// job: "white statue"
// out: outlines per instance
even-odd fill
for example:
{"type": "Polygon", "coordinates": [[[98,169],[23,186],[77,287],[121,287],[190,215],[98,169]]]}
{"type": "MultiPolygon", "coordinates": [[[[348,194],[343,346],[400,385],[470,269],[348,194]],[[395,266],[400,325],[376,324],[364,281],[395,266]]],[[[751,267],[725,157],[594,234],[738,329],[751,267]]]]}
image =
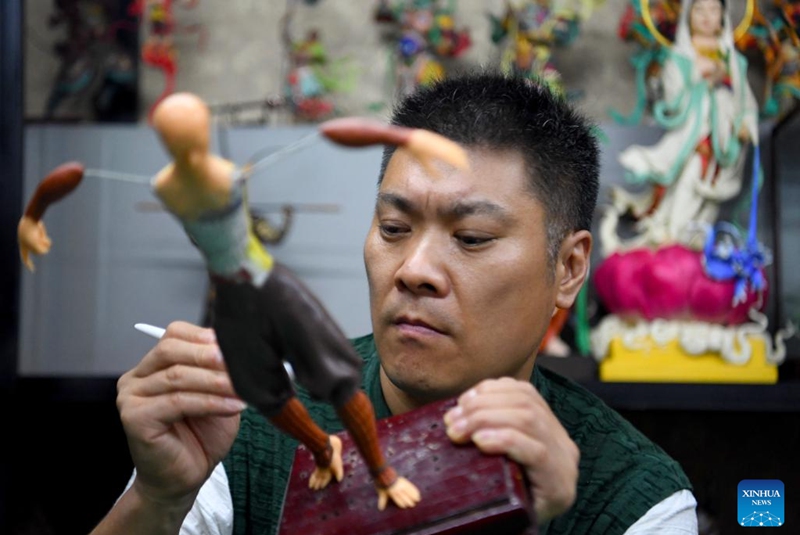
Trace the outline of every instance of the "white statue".
{"type": "Polygon", "coordinates": [[[634,145],[622,152],[619,158],[629,181],[654,185],[647,192],[635,195],[617,187],[612,190],[612,206],[601,223],[601,237],[604,254],[645,246],[656,247],[672,243],[688,243],[687,233],[699,224],[716,222],[720,204],[736,196],[741,188],[748,143],[758,143],[758,111],[756,102],[747,80],[747,62],[735,49],[728,7],[720,0],[683,0],[675,42],[668,52],[662,75],[664,98],[655,104],[653,114],[657,122],[668,130],[659,142],[649,147],[634,145]],[[637,218],[637,237],[621,241],[616,229],[619,216],[629,211],[637,218]]]}

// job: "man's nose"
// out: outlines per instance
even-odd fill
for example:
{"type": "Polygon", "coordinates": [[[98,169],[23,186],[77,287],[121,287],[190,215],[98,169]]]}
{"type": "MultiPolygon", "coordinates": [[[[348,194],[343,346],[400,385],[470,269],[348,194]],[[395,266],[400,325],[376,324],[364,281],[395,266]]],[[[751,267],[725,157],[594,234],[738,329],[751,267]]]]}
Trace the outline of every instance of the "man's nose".
{"type": "Polygon", "coordinates": [[[403,262],[395,274],[395,283],[397,288],[402,291],[409,291],[415,294],[437,297],[446,295],[449,291],[449,282],[445,268],[445,262],[446,244],[438,243],[431,237],[422,237],[409,243],[403,262]]]}

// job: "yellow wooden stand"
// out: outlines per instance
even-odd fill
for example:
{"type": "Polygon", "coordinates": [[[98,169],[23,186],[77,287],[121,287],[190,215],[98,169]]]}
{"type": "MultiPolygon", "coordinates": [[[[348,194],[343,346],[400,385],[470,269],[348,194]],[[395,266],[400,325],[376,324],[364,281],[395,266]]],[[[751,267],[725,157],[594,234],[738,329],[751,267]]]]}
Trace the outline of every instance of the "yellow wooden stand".
{"type": "Polygon", "coordinates": [[[599,373],[601,381],[612,382],[694,383],[724,383],[776,384],[778,377],[777,365],[767,362],[764,338],[754,337],[749,338],[752,349],[751,359],[745,365],[735,365],[727,362],[717,353],[707,353],[695,356],[687,354],[675,341],[659,346],[649,336],[640,340],[643,349],[631,350],[624,347],[620,338],[614,338],[609,347],[608,356],[599,364],[599,373]]]}

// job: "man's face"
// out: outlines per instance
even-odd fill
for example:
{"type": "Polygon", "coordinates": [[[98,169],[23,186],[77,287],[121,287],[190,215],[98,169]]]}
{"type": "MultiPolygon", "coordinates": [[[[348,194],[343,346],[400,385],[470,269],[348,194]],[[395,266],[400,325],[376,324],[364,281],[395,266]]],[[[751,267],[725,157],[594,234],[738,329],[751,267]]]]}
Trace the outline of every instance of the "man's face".
{"type": "Polygon", "coordinates": [[[464,172],[442,167],[441,177],[430,176],[406,151],[398,150],[391,158],[379,191],[373,223],[365,243],[365,260],[369,282],[372,320],[376,344],[381,359],[383,387],[422,402],[456,395],[485,378],[507,376],[528,380],[537,350],[553,312],[558,288],[548,260],[544,209],[526,189],[526,171],[522,156],[516,152],[470,151],[471,170],[464,172]]]}

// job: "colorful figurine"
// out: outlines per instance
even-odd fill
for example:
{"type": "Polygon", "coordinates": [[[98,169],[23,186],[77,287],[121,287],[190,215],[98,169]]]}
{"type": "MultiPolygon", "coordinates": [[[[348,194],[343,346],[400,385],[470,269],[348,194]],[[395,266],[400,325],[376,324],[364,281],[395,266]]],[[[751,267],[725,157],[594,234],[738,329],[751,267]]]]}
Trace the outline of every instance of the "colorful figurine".
{"type": "Polygon", "coordinates": [[[126,20],[124,10],[101,0],[54,0],[55,12],[48,18],[48,26],[52,28],[62,26],[65,38],[54,45],[53,49],[60,62],[58,71],[44,109],[44,119],[50,119],[60,116],[91,118],[102,121],[135,121],[137,104],[137,75],[134,61],[136,28],[132,21],[126,20]],[[69,103],[68,113],[63,110],[65,101],[69,103]],[[83,117],[84,112],[93,111],[91,117],[83,117]]]}
{"type": "Polygon", "coordinates": [[[331,97],[335,93],[347,91],[351,88],[356,77],[351,64],[344,60],[331,61],[316,29],[309,30],[304,39],[297,39],[292,36],[291,24],[295,14],[296,2],[291,2],[282,21],[282,38],[287,52],[289,69],[286,78],[286,100],[296,120],[302,122],[318,122],[335,115],[335,106],[331,97]]]}
{"type": "Polygon", "coordinates": [[[660,78],[669,47],[663,44],[674,42],[680,12],[681,0],[646,0],[646,4],[642,4],[641,0],[631,0],[619,22],[618,34],[621,39],[637,44],[637,51],[631,56],[631,62],[634,67],[637,92],[637,100],[634,109],[627,117],[614,110],[609,113],[616,122],[628,125],[641,123],[644,112],[656,101],[664,95],[660,83],[660,78]],[[663,41],[657,37],[663,35],[663,41]]]}
{"type": "MultiPolygon", "coordinates": [[[[662,71],[676,36],[677,23],[682,11],[681,0],[630,0],[629,4],[620,20],[619,29],[620,38],[638,45],[637,51],[631,56],[631,62],[634,67],[637,91],[637,100],[633,110],[626,116],[615,110],[610,111],[611,117],[618,123],[629,125],[641,123],[645,111],[655,102],[664,98],[664,89],[662,85],[662,71]]],[[[743,0],[745,10],[742,19],[733,31],[733,42],[742,53],[751,48],[758,49],[763,53],[767,69],[767,84],[762,113],[773,116],[778,105],[772,98],[772,84],[776,78],[777,63],[782,63],[777,58],[781,56],[791,65],[791,50],[787,49],[785,54],[781,52],[780,40],[789,36],[786,31],[779,36],[769,27],[772,21],[776,21],[776,28],[785,28],[784,21],[789,19],[784,15],[770,10],[772,16],[766,18],[760,13],[759,0],[743,0]]],[[[784,84],[775,91],[785,98],[793,92],[784,84]]],[[[773,0],[777,4],[784,4],[783,0],[773,0]]]]}
{"type": "Polygon", "coordinates": [[[501,68],[504,72],[526,78],[544,81],[555,93],[565,94],[560,74],[551,61],[553,47],[569,45],[578,35],[580,23],[589,17],[594,9],[605,0],[574,0],[570,2],[560,2],[556,0],[507,0],[505,13],[502,19],[490,14],[492,29],[492,41],[501,47],[501,68]]]}
{"type": "Polygon", "coordinates": [[[766,82],[764,90],[764,102],[761,113],[768,118],[785,113],[795,105],[800,98],[800,0],[772,0],[762,12],[757,1],[754,6],[753,23],[748,32],[738,44],[744,50],[755,49],[761,52],[766,66],[766,82]]]}
{"type": "MultiPolygon", "coordinates": [[[[144,63],[162,71],[165,78],[165,87],[150,108],[148,116],[152,119],[152,114],[155,108],[160,102],[174,91],[177,71],[177,52],[174,45],[173,36],[177,31],[199,34],[199,47],[203,48],[206,38],[204,26],[198,24],[178,26],[173,15],[173,0],[134,0],[129,7],[129,14],[140,18],[144,17],[146,12],[148,30],[146,39],[142,49],[142,59],[144,63]]],[[[184,0],[181,5],[187,9],[195,8],[199,0],[184,0]]]]}
{"type": "Polygon", "coordinates": [[[447,7],[442,7],[439,0],[401,0],[395,1],[381,0],[375,14],[375,20],[382,23],[393,23],[400,27],[392,57],[395,95],[399,97],[410,94],[417,87],[429,84],[445,75],[444,60],[457,58],[471,46],[471,40],[467,29],[456,30],[454,19],[454,2],[450,2],[447,7]]]}
{"type": "MultiPolygon", "coordinates": [[[[286,268],[274,261],[253,232],[246,199],[246,184],[252,167],[242,168],[209,152],[210,113],[204,102],[194,95],[180,92],[165,99],[153,113],[153,125],[174,161],[154,176],[151,185],[156,196],[179,221],[203,255],[216,292],[213,326],[236,392],[268,418],[277,427],[303,443],[312,452],[316,467],[309,479],[309,488],[320,489],[343,476],[341,441],[318,428],[296,396],[282,360],[290,361],[298,382],[314,396],[332,403],[370,470],[378,495],[378,509],[384,509],[390,500],[401,508],[412,507],[421,499],[417,487],[394,471],[381,452],[371,402],[359,387],[361,361],[346,338],[311,292],[286,268]]],[[[320,126],[321,133],[336,143],[351,147],[393,143],[414,155],[428,169],[440,174],[442,162],[462,169],[468,167],[466,153],[460,146],[434,133],[352,118],[332,120],[320,126]]],[[[37,189],[20,223],[20,248],[23,261],[29,263],[28,253],[45,254],[51,245],[40,219],[47,206],[73,190],[85,172],[80,164],[65,164],[49,174],[37,189]]]]}
{"type": "Polygon", "coordinates": [[[608,380],[776,382],[778,364],[785,356],[779,344],[775,352],[766,330],[766,318],[761,312],[766,304],[767,281],[763,270],[770,257],[755,240],[760,166],[758,155],[758,109],[747,79],[747,62],[735,47],[727,4],[719,0],[683,0],[673,45],[667,49],[661,77],[664,95],[653,106],[653,118],[667,130],[659,142],[649,147],[634,145],[623,151],[619,158],[628,180],[644,191],[634,194],[620,187],[612,187],[612,201],[599,225],[603,260],[593,278],[598,297],[609,313],[592,332],[594,357],[601,359],[601,377],[608,380]],[[740,195],[749,146],[754,146],[749,237],[746,247],[717,223],[721,204],[740,195]],[[619,228],[622,216],[633,218],[632,236],[620,237],[619,228]],[[749,367],[733,369],[730,364],[749,367]]]}
{"type": "Polygon", "coordinates": [[[316,30],[310,30],[305,39],[298,41],[291,41],[287,39],[285,45],[289,51],[290,68],[287,78],[287,98],[296,119],[303,121],[310,121],[314,122],[328,118],[334,113],[334,104],[328,97],[334,86],[331,80],[325,77],[321,70],[327,62],[327,55],[316,30]]]}
{"type": "Polygon", "coordinates": [[[612,190],[613,206],[601,224],[601,238],[605,254],[621,249],[645,246],[656,246],[684,241],[697,224],[713,224],[717,219],[721,203],[735,197],[741,189],[748,144],[758,144],[758,108],[747,79],[746,60],[735,48],[728,14],[720,0],[684,0],[675,43],[669,50],[662,76],[665,97],[654,105],[654,117],[667,131],[658,143],[650,147],[634,145],[622,152],[619,159],[630,182],[650,186],[643,194],[631,194],[620,188],[612,190]],[[635,238],[621,241],[616,234],[616,217],[628,213],[638,220],[635,238]]]}

